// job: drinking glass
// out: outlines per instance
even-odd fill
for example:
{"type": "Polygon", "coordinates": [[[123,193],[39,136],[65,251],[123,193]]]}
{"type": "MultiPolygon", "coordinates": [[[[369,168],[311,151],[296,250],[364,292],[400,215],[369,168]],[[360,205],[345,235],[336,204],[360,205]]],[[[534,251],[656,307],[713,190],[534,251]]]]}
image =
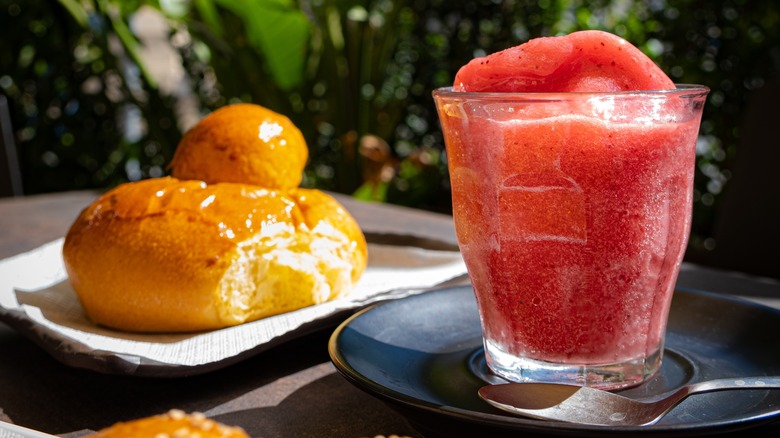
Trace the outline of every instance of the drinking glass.
{"type": "Polygon", "coordinates": [[[690,231],[696,141],[708,88],[700,85],[679,85],[674,90],[611,92],[512,93],[459,92],[446,87],[433,92],[446,145],[456,234],[470,277],[480,313],[487,365],[493,373],[510,381],[536,381],[565,383],[612,389],[639,385],[659,370],[670,304],[690,231]]]}

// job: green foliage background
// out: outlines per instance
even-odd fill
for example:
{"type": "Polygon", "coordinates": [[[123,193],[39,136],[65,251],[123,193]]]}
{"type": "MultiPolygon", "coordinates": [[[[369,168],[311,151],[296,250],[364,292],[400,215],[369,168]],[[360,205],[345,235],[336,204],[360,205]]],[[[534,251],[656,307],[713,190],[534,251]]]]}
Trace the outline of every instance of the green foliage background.
{"type": "Polygon", "coordinates": [[[256,102],[288,116],[302,129],[311,150],[303,184],[369,199],[444,212],[450,211],[446,158],[430,91],[451,84],[455,71],[471,58],[513,46],[534,37],[566,33],[582,29],[602,29],[618,34],[641,48],[678,83],[701,83],[713,89],[705,110],[698,150],[694,219],[689,254],[706,251],[720,200],[738,150],[741,120],[750,92],[780,78],[780,8],[775,0],[506,0],[473,0],[453,2],[442,0],[163,0],[0,0],[0,92],[9,97],[25,194],[92,188],[104,189],[126,181],[162,175],[183,132],[200,116],[234,101],[256,102]],[[139,32],[141,12],[157,11],[166,26],[164,39],[182,76],[173,86],[164,87],[144,51],[150,48],[139,32]]]}

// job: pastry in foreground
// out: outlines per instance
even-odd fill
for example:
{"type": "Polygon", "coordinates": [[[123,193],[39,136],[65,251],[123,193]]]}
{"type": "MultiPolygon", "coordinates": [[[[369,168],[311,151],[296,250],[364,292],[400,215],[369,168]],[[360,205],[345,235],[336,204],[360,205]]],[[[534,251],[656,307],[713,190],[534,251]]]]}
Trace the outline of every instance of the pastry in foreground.
{"type": "Polygon", "coordinates": [[[130,421],[117,423],[88,436],[88,438],[225,438],[249,438],[248,434],[241,428],[233,426],[228,426],[210,419],[199,413],[188,414],[180,410],[171,410],[165,414],[148,417],[130,421]]]}

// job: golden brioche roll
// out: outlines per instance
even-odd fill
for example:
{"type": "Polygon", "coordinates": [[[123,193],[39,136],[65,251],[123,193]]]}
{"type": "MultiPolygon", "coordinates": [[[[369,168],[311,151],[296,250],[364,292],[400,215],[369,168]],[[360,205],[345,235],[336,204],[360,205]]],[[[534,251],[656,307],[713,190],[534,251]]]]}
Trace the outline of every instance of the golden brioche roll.
{"type": "Polygon", "coordinates": [[[274,189],[291,189],[299,186],[308,156],[308,149],[302,133],[287,117],[258,105],[245,103],[225,106],[209,114],[187,131],[178,145],[170,165],[173,177],[180,179],[202,180],[209,184],[228,182],[252,184],[274,189]]]}
{"type": "Polygon", "coordinates": [[[90,438],[249,438],[248,434],[241,428],[233,426],[228,426],[210,419],[199,413],[188,414],[180,410],[172,410],[168,413],[115,424],[88,436],[90,438]]]}
{"type": "Polygon", "coordinates": [[[63,248],[63,257],[70,281],[89,318],[101,325],[129,331],[156,332],[181,332],[222,328],[328,301],[347,294],[361,277],[367,262],[367,250],[364,236],[355,220],[334,198],[318,190],[298,189],[282,192],[241,184],[225,183],[209,185],[198,181],[183,181],[167,177],[123,184],[102,196],[82,212],[67,233],[63,248]]]}

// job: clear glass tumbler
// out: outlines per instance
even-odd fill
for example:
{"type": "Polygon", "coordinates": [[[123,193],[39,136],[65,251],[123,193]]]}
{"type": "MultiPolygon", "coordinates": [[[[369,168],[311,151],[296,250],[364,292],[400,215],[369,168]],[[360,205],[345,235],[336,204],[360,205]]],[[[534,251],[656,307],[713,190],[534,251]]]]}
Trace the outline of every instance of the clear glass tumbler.
{"type": "Polygon", "coordinates": [[[452,192],[453,212],[458,241],[468,268],[480,312],[486,361],[492,372],[510,381],[546,381],[614,389],[638,385],[653,375],[660,367],[670,302],[690,231],[696,141],[708,87],[696,85],[678,85],[676,90],[584,93],[477,93],[438,89],[433,94],[444,134],[452,192]]]}

